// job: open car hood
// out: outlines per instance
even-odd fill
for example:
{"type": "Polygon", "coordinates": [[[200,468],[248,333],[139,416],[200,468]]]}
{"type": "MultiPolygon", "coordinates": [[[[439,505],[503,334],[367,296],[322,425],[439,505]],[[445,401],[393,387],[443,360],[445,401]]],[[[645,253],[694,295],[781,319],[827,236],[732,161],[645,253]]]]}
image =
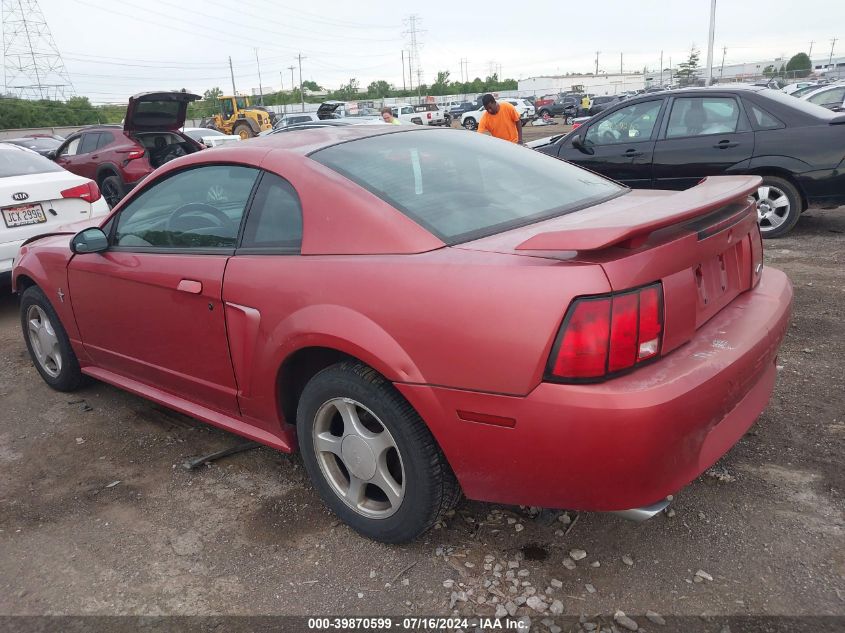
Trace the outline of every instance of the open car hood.
{"type": "Polygon", "coordinates": [[[186,119],[188,103],[200,99],[200,95],[184,92],[169,91],[165,92],[154,92],[140,93],[130,97],[124,124],[125,132],[148,131],[174,131],[183,127],[186,119]]]}

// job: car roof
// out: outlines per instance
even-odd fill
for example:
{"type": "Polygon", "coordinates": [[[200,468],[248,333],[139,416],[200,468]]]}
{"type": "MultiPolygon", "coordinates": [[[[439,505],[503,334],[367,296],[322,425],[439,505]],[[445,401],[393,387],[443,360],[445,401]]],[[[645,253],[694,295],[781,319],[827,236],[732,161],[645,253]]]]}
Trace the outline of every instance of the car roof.
{"type": "MultiPolygon", "coordinates": [[[[244,145],[251,147],[261,147],[267,149],[282,149],[295,153],[305,155],[342,143],[388,134],[399,133],[442,133],[449,130],[436,129],[426,126],[406,126],[370,125],[362,124],[357,125],[325,126],[298,131],[293,131],[283,134],[273,134],[248,140],[244,145]]],[[[219,152],[230,151],[224,147],[214,150],[219,152]]],[[[454,130],[455,133],[463,133],[459,130],[454,130]]],[[[219,153],[219,158],[224,155],[219,153]]]]}

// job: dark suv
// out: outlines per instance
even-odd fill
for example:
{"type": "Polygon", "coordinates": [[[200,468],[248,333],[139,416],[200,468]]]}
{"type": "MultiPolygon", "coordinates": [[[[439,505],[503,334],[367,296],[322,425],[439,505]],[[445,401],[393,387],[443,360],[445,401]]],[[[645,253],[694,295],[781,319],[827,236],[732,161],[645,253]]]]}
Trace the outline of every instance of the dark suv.
{"type": "Polygon", "coordinates": [[[184,126],[188,103],[201,98],[197,95],[183,92],[156,92],[138,94],[130,98],[123,126],[117,125],[97,125],[87,127],[68,137],[49,157],[69,171],[96,181],[111,208],[141,180],[159,166],[174,158],[203,149],[198,143],[178,130],[184,126]]]}

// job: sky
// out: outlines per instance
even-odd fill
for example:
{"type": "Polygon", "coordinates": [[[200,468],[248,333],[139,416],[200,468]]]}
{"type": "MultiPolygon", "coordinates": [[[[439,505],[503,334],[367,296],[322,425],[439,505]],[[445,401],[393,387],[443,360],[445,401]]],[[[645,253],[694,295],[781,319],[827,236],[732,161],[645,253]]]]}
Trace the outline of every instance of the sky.
{"type": "MultiPolygon", "coordinates": [[[[686,58],[692,45],[700,46],[705,64],[710,6],[709,0],[605,0],[596,3],[537,0],[526,4],[502,0],[473,0],[468,2],[333,0],[312,3],[280,0],[38,0],[76,91],[97,103],[124,103],[129,95],[150,90],[186,88],[197,93],[219,85],[227,94],[232,88],[228,60],[231,55],[237,91],[248,94],[259,85],[259,66],[263,86],[290,88],[292,65],[296,83],[300,79],[297,55],[302,54],[302,76],[332,90],[356,77],[361,87],[381,78],[400,88],[403,84],[402,52],[411,49],[411,15],[416,15],[419,67],[423,83],[432,83],[438,71],[449,70],[451,79],[486,77],[494,68],[507,78],[594,71],[597,50],[600,71],[619,72],[620,60],[625,71],[659,68],[662,49],[666,68],[686,58]]],[[[719,0],[717,4],[714,63],[730,63],[788,57],[813,45],[813,59],[827,59],[833,38],[838,38],[835,55],[845,55],[845,3],[828,0],[719,0]]]]}

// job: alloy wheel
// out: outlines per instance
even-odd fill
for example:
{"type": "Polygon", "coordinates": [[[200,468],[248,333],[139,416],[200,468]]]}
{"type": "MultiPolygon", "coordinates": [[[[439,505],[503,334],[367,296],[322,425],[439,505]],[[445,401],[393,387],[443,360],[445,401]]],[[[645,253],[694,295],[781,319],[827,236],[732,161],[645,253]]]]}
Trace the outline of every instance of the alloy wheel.
{"type": "Polygon", "coordinates": [[[312,429],[312,438],[317,462],[323,475],[335,494],[348,506],[362,516],[374,519],[384,519],[394,514],[401,506],[405,493],[405,472],[398,446],[390,432],[374,413],[359,402],[349,398],[334,398],[324,403],[317,411],[312,429]]]}
{"type": "Polygon", "coordinates": [[[28,334],[32,349],[37,361],[43,370],[50,376],[54,378],[58,377],[62,369],[63,362],[58,337],[52,323],[44,310],[39,305],[31,305],[27,312],[28,334]]]}
{"type": "Polygon", "coordinates": [[[789,216],[791,205],[788,197],[785,192],[777,187],[769,185],[761,185],[754,196],[756,200],[758,219],[762,233],[775,230],[786,222],[789,216]]]}

